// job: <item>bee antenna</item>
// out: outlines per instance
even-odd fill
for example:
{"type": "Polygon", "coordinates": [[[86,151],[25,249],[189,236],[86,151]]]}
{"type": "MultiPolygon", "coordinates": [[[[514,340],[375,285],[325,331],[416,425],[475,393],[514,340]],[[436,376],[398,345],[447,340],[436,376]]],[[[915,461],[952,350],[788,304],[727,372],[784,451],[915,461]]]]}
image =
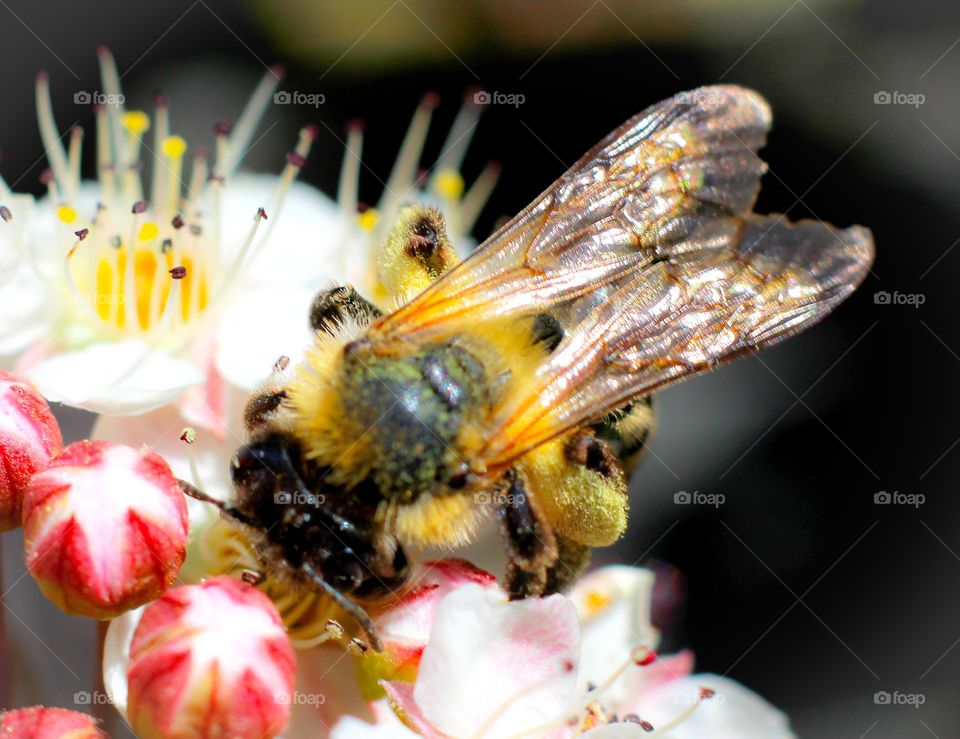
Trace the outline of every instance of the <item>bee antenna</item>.
{"type": "Polygon", "coordinates": [[[194,485],[178,477],[177,481],[183,493],[186,495],[202,502],[208,503],[214,506],[227,516],[239,522],[248,526],[255,527],[256,523],[240,511],[236,506],[229,502],[216,498],[201,490],[194,485]]]}
{"type": "Polygon", "coordinates": [[[339,591],[322,578],[310,564],[301,563],[301,571],[310,579],[312,583],[319,587],[328,595],[344,610],[352,616],[357,621],[368,638],[373,649],[377,652],[383,651],[383,643],[371,618],[362,607],[347,598],[339,591]]]}

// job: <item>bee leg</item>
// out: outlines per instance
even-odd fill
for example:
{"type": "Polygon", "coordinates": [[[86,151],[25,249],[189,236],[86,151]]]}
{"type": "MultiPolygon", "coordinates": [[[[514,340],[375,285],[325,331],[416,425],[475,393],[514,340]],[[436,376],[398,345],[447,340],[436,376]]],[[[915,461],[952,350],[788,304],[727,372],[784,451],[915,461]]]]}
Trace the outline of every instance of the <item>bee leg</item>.
{"type": "Polygon", "coordinates": [[[266,422],[267,418],[277,409],[286,397],[285,389],[267,390],[251,395],[245,407],[243,414],[244,427],[249,432],[266,422]]]}
{"type": "Polygon", "coordinates": [[[559,592],[565,592],[583,573],[589,564],[591,556],[591,550],[588,546],[575,541],[557,532],[556,537],[558,552],[557,561],[548,569],[546,586],[543,595],[548,595],[559,592]]]}
{"type": "Polygon", "coordinates": [[[547,585],[549,568],[555,564],[557,557],[557,544],[552,528],[543,516],[532,497],[527,493],[522,476],[515,470],[511,470],[505,477],[506,484],[497,495],[497,510],[501,533],[505,544],[508,560],[505,576],[505,587],[511,600],[543,595],[547,585]]]}
{"type": "Polygon", "coordinates": [[[621,408],[609,413],[592,426],[597,436],[612,445],[622,462],[625,472],[629,475],[644,457],[656,426],[653,396],[643,396],[621,408]]]}
{"type": "Polygon", "coordinates": [[[400,210],[395,224],[392,228],[378,256],[377,264],[379,279],[389,295],[405,300],[427,288],[441,275],[455,265],[459,259],[449,240],[443,215],[437,209],[421,205],[411,205],[400,210]]]}
{"type": "Polygon", "coordinates": [[[308,563],[304,562],[299,566],[302,572],[311,583],[320,589],[328,596],[342,609],[355,619],[365,633],[374,651],[379,652],[383,651],[383,643],[375,626],[372,619],[362,607],[347,598],[339,591],[331,585],[308,563]]]}
{"type": "Polygon", "coordinates": [[[313,330],[333,335],[348,318],[365,325],[382,316],[382,312],[374,305],[361,296],[352,286],[339,286],[319,292],[311,306],[309,317],[309,324],[313,330]]]}

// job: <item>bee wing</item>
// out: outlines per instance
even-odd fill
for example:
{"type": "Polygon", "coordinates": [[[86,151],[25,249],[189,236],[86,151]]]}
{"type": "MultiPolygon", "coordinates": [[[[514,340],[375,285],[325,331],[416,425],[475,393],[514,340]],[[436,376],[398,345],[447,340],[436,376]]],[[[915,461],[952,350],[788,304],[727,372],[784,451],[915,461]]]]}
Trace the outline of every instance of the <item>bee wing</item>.
{"type": "Polygon", "coordinates": [[[498,407],[481,456],[490,468],[504,467],[530,449],[571,428],[596,419],[634,397],[794,334],[823,317],[861,282],[872,261],[873,246],[870,232],[857,226],[843,231],[817,222],[787,223],[782,217],[750,215],[765,166],[754,152],[763,145],[770,122],[769,108],[758,94],[741,88],[724,86],[697,89],[657,104],[611,133],[528,207],[422,294],[373,326],[370,337],[383,345],[466,331],[477,322],[500,316],[523,316],[549,311],[564,327],[564,339],[523,385],[512,388],[498,407]]]}
{"type": "Polygon", "coordinates": [[[664,247],[665,260],[625,276],[566,306],[561,322],[572,327],[537,372],[496,410],[494,425],[481,455],[491,468],[506,466],[530,449],[571,428],[591,422],[633,398],[726,362],[748,351],[773,344],[805,329],[827,314],[860,284],[872,261],[873,246],[870,231],[856,226],[843,231],[812,220],[791,224],[776,216],[752,216],[723,218],[706,224],[687,240],[664,247]]]}
{"type": "Polygon", "coordinates": [[[681,93],[644,111],[608,135],[540,196],[462,262],[416,298],[379,322],[373,332],[386,340],[418,339],[427,334],[453,333],[476,320],[506,315],[535,313],[580,296],[654,262],[664,246],[687,239],[706,221],[723,215],[747,212],[754,202],[765,165],[754,153],[764,142],[770,122],[769,106],[757,93],[733,86],[717,86],[681,93]]]}

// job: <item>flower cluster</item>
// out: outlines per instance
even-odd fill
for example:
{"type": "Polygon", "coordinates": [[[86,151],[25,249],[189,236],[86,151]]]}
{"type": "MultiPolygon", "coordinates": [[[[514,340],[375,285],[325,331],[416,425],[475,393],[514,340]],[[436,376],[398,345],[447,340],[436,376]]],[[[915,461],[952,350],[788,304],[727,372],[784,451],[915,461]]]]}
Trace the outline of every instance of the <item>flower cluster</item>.
{"type": "MultiPolygon", "coordinates": [[[[406,202],[423,201],[443,211],[452,243],[467,251],[474,224],[497,180],[498,167],[490,164],[468,188],[459,172],[480,108],[464,104],[432,169],[423,173],[419,165],[437,96],[427,94],[418,106],[380,200],[369,208],[358,203],[363,126],[350,124],[337,202],[296,180],[319,133],[314,127],[302,130],[275,178],[239,170],[281,76],[270,69],[235,124],[216,123],[212,157],[191,149],[175,130],[168,100],[157,95],[151,114],[112,103],[96,107],[96,180],[80,180],[83,132],[71,130],[65,147],[52,115],[49,78],[37,79],[38,124],[50,164],[45,198],[13,194],[0,177],[0,254],[10,278],[1,283],[0,357],[16,374],[0,371],[0,531],[23,526],[27,568],[45,595],[65,613],[109,621],[103,648],[103,680],[113,706],[139,737],[331,737],[530,737],[616,739],[645,736],[791,737],[786,718],[761,698],[724,677],[692,674],[692,654],[658,655],[659,634],[650,621],[653,573],[632,567],[607,567],[585,577],[567,594],[511,602],[492,575],[456,558],[417,564],[408,584],[371,609],[384,649],[371,650],[347,615],[320,593],[304,592],[274,572],[263,573],[250,533],[217,518],[215,507],[182,495],[183,479],[216,499],[229,499],[228,462],[239,438],[244,401],[281,356],[299,356],[314,339],[304,320],[317,289],[346,281],[377,300],[385,297],[375,269],[377,250],[406,202]],[[99,413],[91,439],[64,445],[48,399],[99,413]]],[[[0,734],[40,739],[102,737],[105,731],[86,714],[39,706],[0,713],[0,734]]],[[[123,101],[114,59],[103,49],[99,52],[104,97],[123,101]]]]}

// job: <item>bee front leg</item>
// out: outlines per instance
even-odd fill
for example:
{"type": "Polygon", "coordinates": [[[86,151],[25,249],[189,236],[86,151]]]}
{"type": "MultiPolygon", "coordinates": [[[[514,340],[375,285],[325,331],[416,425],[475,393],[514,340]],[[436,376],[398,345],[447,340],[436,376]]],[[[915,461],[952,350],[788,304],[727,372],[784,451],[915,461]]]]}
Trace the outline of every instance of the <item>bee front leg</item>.
{"type": "Polygon", "coordinates": [[[309,317],[309,324],[313,330],[334,335],[346,320],[350,319],[361,325],[365,325],[382,316],[382,312],[373,304],[360,295],[351,285],[335,287],[318,293],[311,306],[309,317]]]}
{"type": "Polygon", "coordinates": [[[528,494],[521,474],[512,469],[505,477],[505,484],[497,494],[496,502],[498,519],[508,558],[508,562],[505,574],[505,587],[511,600],[543,595],[547,588],[550,568],[556,564],[558,555],[557,541],[552,528],[540,511],[533,498],[528,494]]]}

